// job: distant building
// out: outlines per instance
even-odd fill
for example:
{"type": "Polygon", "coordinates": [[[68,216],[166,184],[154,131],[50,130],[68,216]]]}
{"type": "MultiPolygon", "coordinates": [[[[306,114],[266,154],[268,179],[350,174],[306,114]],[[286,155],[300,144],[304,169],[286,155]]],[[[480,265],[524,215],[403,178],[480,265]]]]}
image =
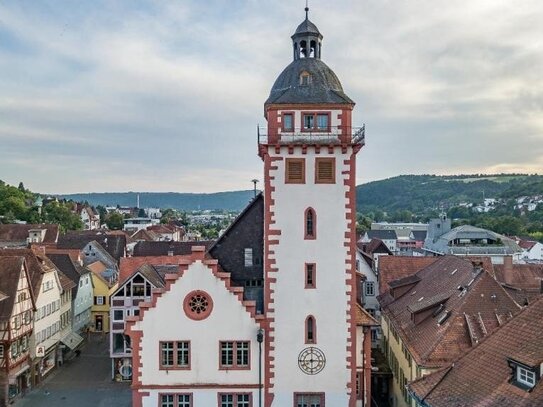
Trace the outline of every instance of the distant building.
{"type": "Polygon", "coordinates": [[[514,260],[519,260],[522,252],[522,250],[515,241],[507,237],[488,230],[468,225],[464,225],[451,229],[451,220],[444,216],[438,219],[432,219],[430,222],[427,236],[423,248],[429,255],[442,255],[449,254],[459,256],[489,256],[494,264],[502,264],[504,256],[513,256],[514,260]]]}
{"type": "Polygon", "coordinates": [[[137,217],[135,218],[128,218],[124,220],[123,230],[130,232],[135,232],[141,229],[146,229],[154,225],[158,225],[160,221],[157,219],[137,217]]]}
{"type": "Polygon", "coordinates": [[[0,248],[11,247],[26,247],[30,244],[53,245],[58,241],[59,235],[59,225],[55,224],[0,224],[0,248]]]}
{"type": "Polygon", "coordinates": [[[380,230],[370,230],[364,233],[364,234],[359,241],[361,243],[366,244],[370,243],[373,239],[378,239],[382,241],[393,254],[397,253],[398,249],[397,244],[398,238],[395,230],[382,229],[380,230]]]}

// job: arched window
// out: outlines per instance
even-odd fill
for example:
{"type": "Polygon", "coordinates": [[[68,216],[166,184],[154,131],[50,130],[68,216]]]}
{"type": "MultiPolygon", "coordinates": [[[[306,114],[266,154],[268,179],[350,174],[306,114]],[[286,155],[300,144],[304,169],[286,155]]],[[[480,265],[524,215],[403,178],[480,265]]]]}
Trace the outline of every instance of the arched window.
{"type": "Polygon", "coordinates": [[[315,212],[312,208],[308,208],[305,212],[305,239],[315,239],[316,237],[316,216],[315,212]]]}
{"type": "Polygon", "coordinates": [[[315,318],[311,315],[306,318],[305,325],[305,343],[308,344],[315,344],[316,342],[316,325],[315,318]]]}
{"type": "Polygon", "coordinates": [[[301,58],[305,58],[308,56],[307,47],[307,42],[304,40],[303,39],[300,43],[300,56],[301,58]]]}
{"type": "Polygon", "coordinates": [[[310,49],[309,56],[312,57],[316,57],[316,43],[314,40],[310,42],[310,49]]]}

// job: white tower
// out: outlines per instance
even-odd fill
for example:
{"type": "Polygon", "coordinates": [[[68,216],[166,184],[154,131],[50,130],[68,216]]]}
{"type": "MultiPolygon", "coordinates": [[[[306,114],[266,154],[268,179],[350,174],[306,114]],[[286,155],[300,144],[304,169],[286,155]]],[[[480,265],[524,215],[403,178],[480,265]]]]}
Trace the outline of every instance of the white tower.
{"type": "Polygon", "coordinates": [[[352,128],[351,115],[354,103],[343,91],[341,84],[334,72],[321,60],[322,36],[317,28],[308,18],[306,9],[306,17],[293,35],[293,61],[278,77],[265,104],[265,116],[268,122],[267,131],[259,131],[259,154],[264,162],[265,224],[264,254],[266,331],[265,384],[265,407],[313,406],[354,407],[356,390],[354,305],[355,301],[355,231],[356,209],[355,182],[355,156],[364,143],[364,128],[352,128]]]}

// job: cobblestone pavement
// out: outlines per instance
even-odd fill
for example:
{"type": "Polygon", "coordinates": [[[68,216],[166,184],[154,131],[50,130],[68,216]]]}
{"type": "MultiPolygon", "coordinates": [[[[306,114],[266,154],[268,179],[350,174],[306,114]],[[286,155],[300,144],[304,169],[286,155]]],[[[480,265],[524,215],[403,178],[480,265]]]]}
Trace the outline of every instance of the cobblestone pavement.
{"type": "Polygon", "coordinates": [[[58,368],[41,384],[15,403],[14,407],[131,407],[131,393],[129,384],[111,382],[111,365],[107,342],[108,336],[91,336],[90,340],[83,348],[80,356],[65,363],[62,367],[58,368]]]}

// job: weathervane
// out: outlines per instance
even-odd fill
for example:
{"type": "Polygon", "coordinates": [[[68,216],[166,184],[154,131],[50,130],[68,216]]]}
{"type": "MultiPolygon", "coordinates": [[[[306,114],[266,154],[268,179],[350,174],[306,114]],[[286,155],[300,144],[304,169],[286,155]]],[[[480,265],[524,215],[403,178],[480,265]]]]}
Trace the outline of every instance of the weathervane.
{"type": "Polygon", "coordinates": [[[308,15],[309,9],[308,4],[309,0],[306,0],[306,5],[305,10],[306,16],[306,20],[308,19],[308,15]]]}

